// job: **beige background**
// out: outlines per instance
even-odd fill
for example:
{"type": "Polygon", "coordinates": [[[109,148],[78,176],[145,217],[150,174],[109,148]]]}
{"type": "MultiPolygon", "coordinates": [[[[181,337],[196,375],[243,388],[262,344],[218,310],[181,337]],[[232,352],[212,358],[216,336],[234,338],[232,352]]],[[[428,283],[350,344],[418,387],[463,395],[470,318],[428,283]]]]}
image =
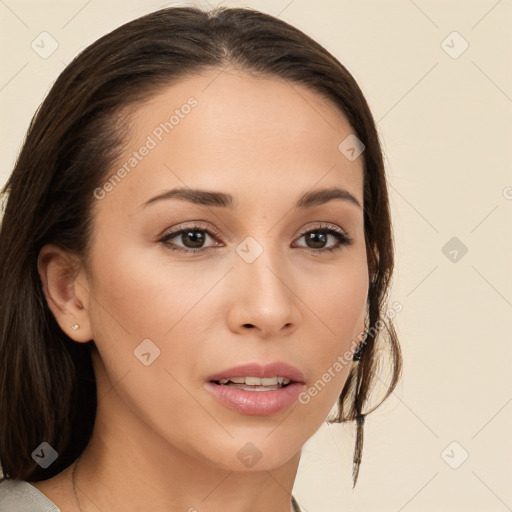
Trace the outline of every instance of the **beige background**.
{"type": "MultiPolygon", "coordinates": [[[[510,1],[335,1],[277,0],[273,1],[222,2],[226,5],[246,5],[271,13],[300,28],[329,49],[352,72],[365,93],[376,118],[386,155],[397,248],[397,266],[390,302],[398,300],[404,308],[395,319],[405,358],[404,378],[391,399],[367,419],[364,456],[357,490],[351,491],[352,428],[324,425],[305,446],[294,492],[307,512],[362,511],[512,511],[512,388],[511,383],[512,271],[512,178],[511,167],[512,115],[512,69],[510,65],[512,6],[510,1]],[[453,236],[469,250],[454,263],[441,250],[453,236]],[[449,466],[459,465],[466,451],[470,455],[456,470],[449,466]],[[466,41],[470,47],[454,59],[466,41]]],[[[4,0],[0,3],[2,72],[0,81],[1,135],[0,185],[4,183],[13,166],[30,119],[56,77],[78,51],[120,24],[170,3],[155,1],[78,0],[53,2],[4,0]],[[42,31],[48,31],[59,45],[54,54],[44,60],[30,46],[42,31]]]]}

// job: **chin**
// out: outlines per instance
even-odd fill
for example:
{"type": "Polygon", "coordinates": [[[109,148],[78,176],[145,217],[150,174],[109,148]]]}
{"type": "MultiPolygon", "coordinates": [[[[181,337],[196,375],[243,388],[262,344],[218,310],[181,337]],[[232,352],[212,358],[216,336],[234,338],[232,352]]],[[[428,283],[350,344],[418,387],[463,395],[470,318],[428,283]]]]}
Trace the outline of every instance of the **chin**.
{"type": "Polygon", "coordinates": [[[288,446],[283,444],[283,440],[274,431],[275,440],[271,441],[265,438],[268,434],[261,436],[260,441],[254,436],[247,436],[246,440],[230,440],[229,446],[224,446],[221,453],[215,454],[209,454],[208,458],[209,462],[221,469],[229,471],[244,472],[248,472],[267,471],[276,469],[284,465],[294,458],[300,456],[302,446],[298,445],[288,446]]]}

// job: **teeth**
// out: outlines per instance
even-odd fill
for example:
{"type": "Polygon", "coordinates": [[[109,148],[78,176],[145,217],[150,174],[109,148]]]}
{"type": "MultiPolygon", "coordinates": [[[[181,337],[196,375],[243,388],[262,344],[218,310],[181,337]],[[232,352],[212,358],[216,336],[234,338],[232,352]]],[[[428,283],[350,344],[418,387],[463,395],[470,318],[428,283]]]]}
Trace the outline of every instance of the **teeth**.
{"type": "Polygon", "coordinates": [[[290,383],[290,379],[285,377],[277,377],[263,378],[248,376],[246,377],[235,377],[220,379],[219,383],[224,385],[230,382],[236,384],[244,384],[250,386],[275,386],[279,385],[279,387],[286,385],[290,383]]]}
{"type": "Polygon", "coordinates": [[[243,377],[233,377],[229,379],[227,379],[234,383],[241,384],[243,384],[245,382],[245,378],[243,377]]]}
{"type": "Polygon", "coordinates": [[[244,381],[246,385],[253,385],[258,386],[262,385],[262,379],[257,377],[246,377],[242,380],[244,381]]]}

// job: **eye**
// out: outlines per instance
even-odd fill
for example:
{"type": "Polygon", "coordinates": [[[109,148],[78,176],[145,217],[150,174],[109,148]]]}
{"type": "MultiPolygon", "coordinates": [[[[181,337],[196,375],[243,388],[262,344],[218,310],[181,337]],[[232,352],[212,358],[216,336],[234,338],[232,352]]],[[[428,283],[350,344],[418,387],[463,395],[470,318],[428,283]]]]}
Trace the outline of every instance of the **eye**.
{"type": "Polygon", "coordinates": [[[306,243],[310,245],[307,246],[307,252],[314,253],[339,250],[344,246],[349,246],[354,242],[348,233],[336,227],[328,225],[319,225],[302,233],[299,239],[305,236],[306,243]],[[334,238],[336,242],[334,246],[328,247],[324,247],[329,238],[334,238]]]}
{"type": "Polygon", "coordinates": [[[191,225],[180,228],[182,229],[165,235],[160,241],[168,246],[168,248],[174,251],[188,253],[193,253],[205,251],[203,245],[207,237],[214,238],[215,234],[206,229],[201,226],[195,225],[191,225]],[[174,242],[169,241],[176,238],[184,244],[184,247],[179,246],[174,242]]]}

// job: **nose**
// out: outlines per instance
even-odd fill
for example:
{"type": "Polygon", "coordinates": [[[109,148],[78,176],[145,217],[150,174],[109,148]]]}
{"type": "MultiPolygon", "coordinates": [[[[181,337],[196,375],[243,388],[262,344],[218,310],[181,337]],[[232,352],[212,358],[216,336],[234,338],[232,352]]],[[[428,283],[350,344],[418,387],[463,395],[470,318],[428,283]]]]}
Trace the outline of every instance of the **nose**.
{"type": "Polygon", "coordinates": [[[266,248],[255,260],[250,263],[242,257],[236,256],[233,270],[230,272],[231,286],[233,291],[230,298],[230,309],[228,313],[228,323],[232,331],[240,333],[248,332],[252,335],[257,335],[264,338],[289,334],[297,328],[301,315],[299,307],[301,300],[294,291],[294,285],[292,273],[281,255],[276,252],[266,248]]]}

